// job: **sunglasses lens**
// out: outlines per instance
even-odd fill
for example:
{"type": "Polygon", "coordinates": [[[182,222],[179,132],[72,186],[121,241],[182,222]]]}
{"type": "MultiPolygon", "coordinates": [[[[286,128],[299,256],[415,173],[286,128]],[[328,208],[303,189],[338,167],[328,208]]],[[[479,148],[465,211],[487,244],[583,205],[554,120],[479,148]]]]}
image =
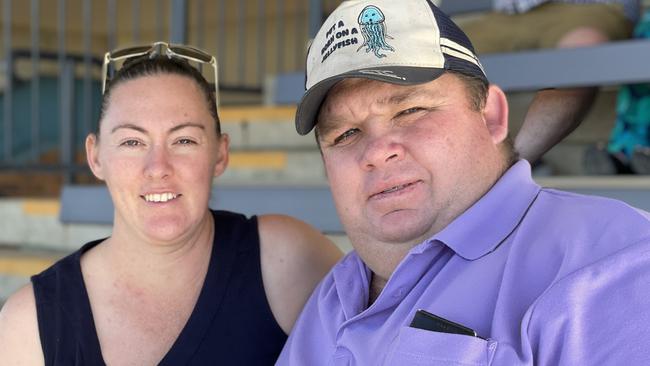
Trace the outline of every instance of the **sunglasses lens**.
{"type": "Polygon", "coordinates": [[[170,45],[169,49],[173,52],[179,55],[199,60],[203,62],[209,63],[213,57],[199,50],[188,47],[174,45],[170,45]]]}
{"type": "Polygon", "coordinates": [[[121,49],[114,51],[110,54],[111,58],[116,59],[121,57],[141,54],[145,53],[151,49],[151,46],[140,46],[136,47],[133,47],[121,49]]]}

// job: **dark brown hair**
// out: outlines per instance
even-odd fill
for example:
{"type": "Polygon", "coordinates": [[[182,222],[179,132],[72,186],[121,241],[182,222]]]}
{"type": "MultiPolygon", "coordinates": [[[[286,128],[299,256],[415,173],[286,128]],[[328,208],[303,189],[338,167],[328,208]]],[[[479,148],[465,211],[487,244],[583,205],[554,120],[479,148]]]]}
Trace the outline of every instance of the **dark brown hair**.
{"type": "Polygon", "coordinates": [[[216,103],[215,89],[204,77],[197,69],[184,60],[163,55],[154,57],[144,56],[127,60],[124,64],[107,83],[105,92],[102,98],[99,121],[101,122],[110,103],[110,98],[112,89],[123,82],[136,79],[145,76],[152,76],[164,74],[173,74],[187,77],[196,82],[200,89],[204,94],[208,109],[215,121],[216,131],[219,136],[221,134],[219,117],[217,112],[216,103]]]}

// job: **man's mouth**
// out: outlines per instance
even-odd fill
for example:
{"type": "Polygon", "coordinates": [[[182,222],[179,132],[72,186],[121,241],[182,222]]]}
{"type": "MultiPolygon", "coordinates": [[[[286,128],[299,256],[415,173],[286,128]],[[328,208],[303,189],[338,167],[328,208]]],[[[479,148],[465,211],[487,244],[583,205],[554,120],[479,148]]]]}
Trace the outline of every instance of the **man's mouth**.
{"type": "Polygon", "coordinates": [[[401,191],[414,185],[420,182],[419,180],[417,181],[411,182],[394,186],[380,192],[374,194],[369,198],[375,198],[382,195],[389,194],[401,191]]]}
{"type": "Polygon", "coordinates": [[[156,203],[160,202],[164,203],[175,199],[181,196],[181,194],[176,194],[169,192],[166,192],[162,193],[155,193],[147,194],[140,196],[147,202],[156,202],[156,203]]]}

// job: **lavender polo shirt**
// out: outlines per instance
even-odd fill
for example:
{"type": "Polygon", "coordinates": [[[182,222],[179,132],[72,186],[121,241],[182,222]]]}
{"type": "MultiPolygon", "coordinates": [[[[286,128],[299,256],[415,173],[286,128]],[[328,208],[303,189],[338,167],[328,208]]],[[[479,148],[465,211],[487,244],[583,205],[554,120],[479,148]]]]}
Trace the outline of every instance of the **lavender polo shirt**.
{"type": "Polygon", "coordinates": [[[557,365],[650,365],[650,215],[616,200],[584,196],[540,187],[532,180],[528,163],[520,160],[479,201],[440,232],[411,250],[398,266],[375,302],[367,308],[370,272],[355,251],[351,252],[338,263],[315,290],[298,320],[278,361],[278,365],[557,365]],[[483,338],[422,330],[408,327],[418,308],[472,328],[483,338]]]}

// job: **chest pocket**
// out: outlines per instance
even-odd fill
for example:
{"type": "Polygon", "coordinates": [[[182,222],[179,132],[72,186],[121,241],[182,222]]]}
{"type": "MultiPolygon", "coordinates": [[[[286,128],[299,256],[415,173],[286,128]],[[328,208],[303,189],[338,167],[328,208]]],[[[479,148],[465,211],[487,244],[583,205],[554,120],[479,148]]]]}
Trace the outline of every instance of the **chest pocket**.
{"type": "Polygon", "coordinates": [[[487,366],[491,365],[497,345],[496,341],[463,335],[435,332],[409,327],[402,327],[397,337],[391,346],[385,362],[386,366],[400,365],[427,366],[455,365],[460,366],[487,366]]]}

